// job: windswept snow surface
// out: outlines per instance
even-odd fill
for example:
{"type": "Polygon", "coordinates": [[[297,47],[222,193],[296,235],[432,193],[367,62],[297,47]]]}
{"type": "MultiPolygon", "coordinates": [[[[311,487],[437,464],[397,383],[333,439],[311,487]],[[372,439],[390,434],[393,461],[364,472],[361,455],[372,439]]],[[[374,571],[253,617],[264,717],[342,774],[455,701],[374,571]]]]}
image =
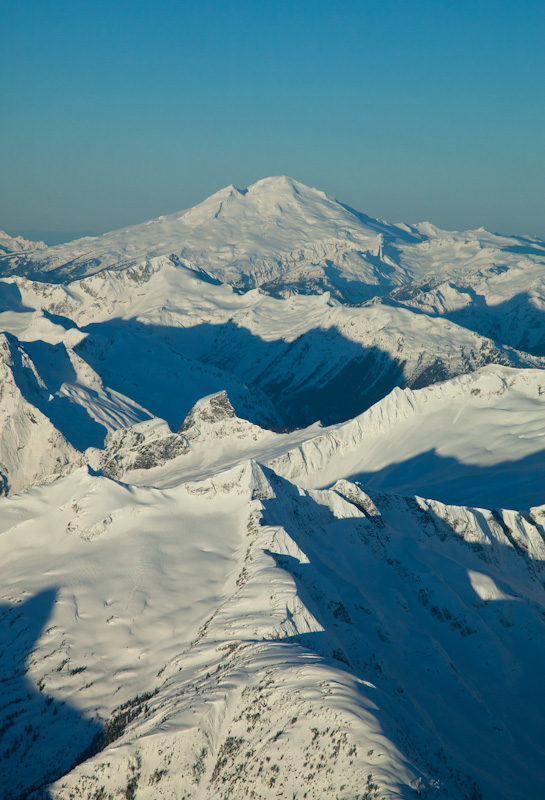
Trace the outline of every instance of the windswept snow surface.
{"type": "Polygon", "coordinates": [[[536,239],[441,231],[428,223],[390,225],[354,211],[317,190],[283,177],[265,179],[242,191],[229,186],[194,208],[131,228],[51,248],[0,235],[0,680],[0,797],[4,800],[269,800],[273,798],[523,800],[545,796],[542,677],[545,666],[545,341],[543,330],[545,244],[536,239]]]}

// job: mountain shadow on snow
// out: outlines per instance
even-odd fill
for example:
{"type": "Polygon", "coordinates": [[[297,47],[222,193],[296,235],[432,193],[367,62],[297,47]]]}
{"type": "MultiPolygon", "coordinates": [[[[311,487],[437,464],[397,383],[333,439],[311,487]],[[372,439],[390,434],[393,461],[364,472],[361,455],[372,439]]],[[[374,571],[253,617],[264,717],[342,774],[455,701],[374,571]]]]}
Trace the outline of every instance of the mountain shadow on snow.
{"type": "Polygon", "coordinates": [[[15,284],[3,283],[1,292],[0,293],[0,313],[10,311],[19,313],[34,312],[35,309],[24,305],[19,287],[15,284]]]}
{"type": "Polygon", "coordinates": [[[540,357],[545,355],[545,310],[534,303],[534,298],[526,292],[522,292],[497,305],[487,305],[484,297],[469,287],[462,289],[472,296],[472,304],[466,308],[450,312],[443,316],[461,326],[521,351],[540,357]]]}
{"type": "Polygon", "coordinates": [[[48,625],[57,596],[57,590],[51,587],[18,604],[0,606],[0,639],[2,646],[0,662],[0,797],[4,800],[24,800],[36,791],[36,797],[47,797],[46,786],[66,773],[101,729],[97,722],[86,717],[69,703],[50,692],[48,685],[58,677],[63,677],[65,687],[76,691],[85,679],[85,664],[73,663],[62,649],[49,653],[47,643],[48,625]],[[34,678],[34,667],[38,659],[47,658],[49,671],[39,679],[34,678]]]}
{"type": "Polygon", "coordinates": [[[266,405],[253,403],[239,391],[227,390],[238,417],[270,429],[306,427],[319,419],[326,425],[347,420],[364,411],[404,382],[403,365],[376,347],[365,347],[344,337],[336,328],[309,330],[291,342],[280,339],[267,341],[230,321],[224,324],[205,323],[187,328],[144,325],[135,320],[117,320],[110,323],[92,324],[83,329],[89,335],[75,348],[111,388],[121,392],[130,387],[130,396],[155,415],[166,419],[172,429],[177,430],[190,410],[203,394],[225,389],[226,375],[235,377],[246,390],[268,399],[277,413],[268,410],[266,405]],[[191,362],[198,369],[200,364],[220,370],[216,378],[216,385],[202,394],[184,378],[191,362]],[[169,368],[157,371],[162,363],[169,368]]]}
{"type": "Polygon", "coordinates": [[[359,482],[371,490],[390,492],[406,496],[416,495],[454,505],[467,505],[480,508],[507,508],[528,509],[543,503],[543,482],[541,478],[545,473],[545,449],[519,459],[481,465],[462,462],[454,457],[441,455],[435,448],[399,462],[391,463],[379,470],[356,473],[350,476],[350,480],[359,482]]]}

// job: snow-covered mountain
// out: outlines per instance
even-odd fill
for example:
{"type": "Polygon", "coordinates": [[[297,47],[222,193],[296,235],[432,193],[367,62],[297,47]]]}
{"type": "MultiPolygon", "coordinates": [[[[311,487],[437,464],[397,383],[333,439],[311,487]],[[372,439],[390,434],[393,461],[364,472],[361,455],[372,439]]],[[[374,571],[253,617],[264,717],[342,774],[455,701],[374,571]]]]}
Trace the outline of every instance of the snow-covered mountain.
{"type": "Polygon", "coordinates": [[[440,231],[429,223],[392,225],[361,214],[318,191],[285,177],[264,179],[242,191],[229,186],[194,208],[117,232],[53,247],[0,236],[0,622],[0,797],[10,800],[161,800],[269,800],[273,798],[523,800],[545,796],[542,677],[545,609],[545,340],[542,333],[545,244],[535,239],[440,231]]]}
{"type": "Polygon", "coordinates": [[[225,283],[244,289],[263,285],[274,294],[297,287],[317,292],[329,288],[353,301],[360,301],[402,281],[406,270],[391,259],[388,249],[403,241],[422,241],[422,235],[404,226],[395,226],[365,217],[324,194],[286,177],[264,179],[242,191],[230,185],[193,208],[99,237],[88,237],[69,243],[52,247],[41,253],[15,255],[3,263],[4,275],[13,272],[42,278],[46,272],[52,282],[84,277],[105,269],[124,269],[141,264],[151,257],[174,255],[184,266],[204,271],[225,283]]]}
{"type": "Polygon", "coordinates": [[[0,312],[0,324],[23,342],[45,336],[52,345],[59,346],[69,334],[75,342],[72,350],[108,386],[139,404],[177,429],[198,398],[225,389],[240,415],[267,427],[305,427],[320,419],[325,424],[343,421],[362,412],[397,386],[416,388],[494,363],[518,367],[543,367],[542,358],[512,349],[441,317],[431,317],[397,303],[373,302],[359,306],[344,306],[327,293],[276,298],[255,290],[240,295],[226,284],[216,285],[165,257],[151,259],[144,268],[104,272],[63,285],[40,283],[19,277],[0,281],[15,310],[0,312]]]}
{"type": "Polygon", "coordinates": [[[543,274],[545,266],[545,243],[537,239],[497,236],[480,230],[462,236],[438,232],[436,237],[425,244],[418,245],[412,253],[407,249],[404,255],[411,261],[428,265],[428,273],[392,290],[390,297],[406,306],[433,316],[440,316],[507,345],[538,355],[545,354],[545,342],[543,320],[545,301],[543,274]],[[441,262],[448,265],[447,269],[436,269],[441,262]]]}
{"type": "Polygon", "coordinates": [[[290,795],[359,797],[369,781],[383,798],[421,796],[463,798],[526,798],[543,794],[542,691],[544,589],[541,572],[545,550],[542,507],[529,512],[488,512],[365,491],[346,480],[325,491],[304,490],[249,461],[207,480],[162,490],[126,486],[81,469],[53,484],[5,500],[0,540],[5,632],[4,676],[12,705],[6,705],[4,742],[11,755],[3,761],[4,796],[11,797],[52,780],[52,798],[115,796],[132,789],[134,797],[248,797],[265,798],[290,795]]]}
{"type": "Polygon", "coordinates": [[[46,249],[47,245],[43,241],[37,242],[30,241],[21,236],[12,237],[4,231],[0,230],[0,264],[1,262],[2,256],[17,253],[46,249]]]}
{"type": "Polygon", "coordinates": [[[516,275],[533,264],[543,265],[545,243],[538,239],[500,236],[483,230],[456,232],[442,231],[429,223],[412,225],[388,223],[362,214],[319,191],[284,176],[263,179],[244,190],[228,186],[193,208],[97,237],[87,237],[40,251],[16,253],[0,261],[1,275],[17,274],[58,283],[88,276],[106,269],[119,270],[142,266],[152,257],[172,256],[175,262],[243,290],[259,287],[276,296],[327,291],[343,302],[355,303],[386,294],[393,289],[415,281],[427,283],[433,274],[435,281],[477,274],[485,278],[510,271],[516,275]]]}

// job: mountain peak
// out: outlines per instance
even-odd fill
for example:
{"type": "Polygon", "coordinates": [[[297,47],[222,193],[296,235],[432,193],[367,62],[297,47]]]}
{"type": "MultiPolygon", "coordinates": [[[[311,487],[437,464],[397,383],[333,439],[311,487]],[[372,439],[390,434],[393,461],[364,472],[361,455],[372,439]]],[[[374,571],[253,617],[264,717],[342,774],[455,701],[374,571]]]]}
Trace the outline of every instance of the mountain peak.
{"type": "Polygon", "coordinates": [[[200,399],[189,412],[180,428],[179,433],[183,433],[193,428],[199,423],[205,423],[209,424],[228,419],[236,418],[235,410],[231,404],[226,391],[223,390],[200,399]]]}
{"type": "Polygon", "coordinates": [[[249,186],[246,191],[250,197],[262,195],[271,196],[294,197],[298,199],[306,198],[311,199],[327,200],[336,203],[334,199],[325,194],[324,192],[313,187],[310,187],[286,175],[281,175],[264,178],[249,186]]]}
{"type": "Polygon", "coordinates": [[[271,176],[261,179],[248,187],[248,191],[262,190],[273,191],[280,188],[288,188],[297,190],[300,188],[308,190],[310,188],[287,175],[280,175],[278,176],[271,176]]]}

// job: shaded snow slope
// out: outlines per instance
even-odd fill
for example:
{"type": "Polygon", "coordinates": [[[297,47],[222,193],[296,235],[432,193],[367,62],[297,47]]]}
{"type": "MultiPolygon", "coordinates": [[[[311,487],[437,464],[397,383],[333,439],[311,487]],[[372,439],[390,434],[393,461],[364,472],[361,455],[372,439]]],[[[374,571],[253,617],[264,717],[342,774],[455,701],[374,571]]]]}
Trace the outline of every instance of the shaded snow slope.
{"type": "Polygon", "coordinates": [[[36,400],[44,386],[32,362],[24,350],[4,334],[0,334],[0,494],[23,491],[35,483],[50,480],[62,473],[73,470],[83,463],[83,457],[55,427],[47,416],[38,409],[36,400]]]}
{"type": "Polygon", "coordinates": [[[70,470],[83,463],[82,451],[91,446],[102,447],[108,432],[129,426],[139,421],[150,418],[150,414],[135,402],[104,385],[98,375],[75,352],[72,346],[81,340],[76,331],[69,331],[57,345],[51,345],[43,341],[21,342],[11,334],[0,334],[0,471],[2,475],[3,491],[17,492],[70,470]]]}

